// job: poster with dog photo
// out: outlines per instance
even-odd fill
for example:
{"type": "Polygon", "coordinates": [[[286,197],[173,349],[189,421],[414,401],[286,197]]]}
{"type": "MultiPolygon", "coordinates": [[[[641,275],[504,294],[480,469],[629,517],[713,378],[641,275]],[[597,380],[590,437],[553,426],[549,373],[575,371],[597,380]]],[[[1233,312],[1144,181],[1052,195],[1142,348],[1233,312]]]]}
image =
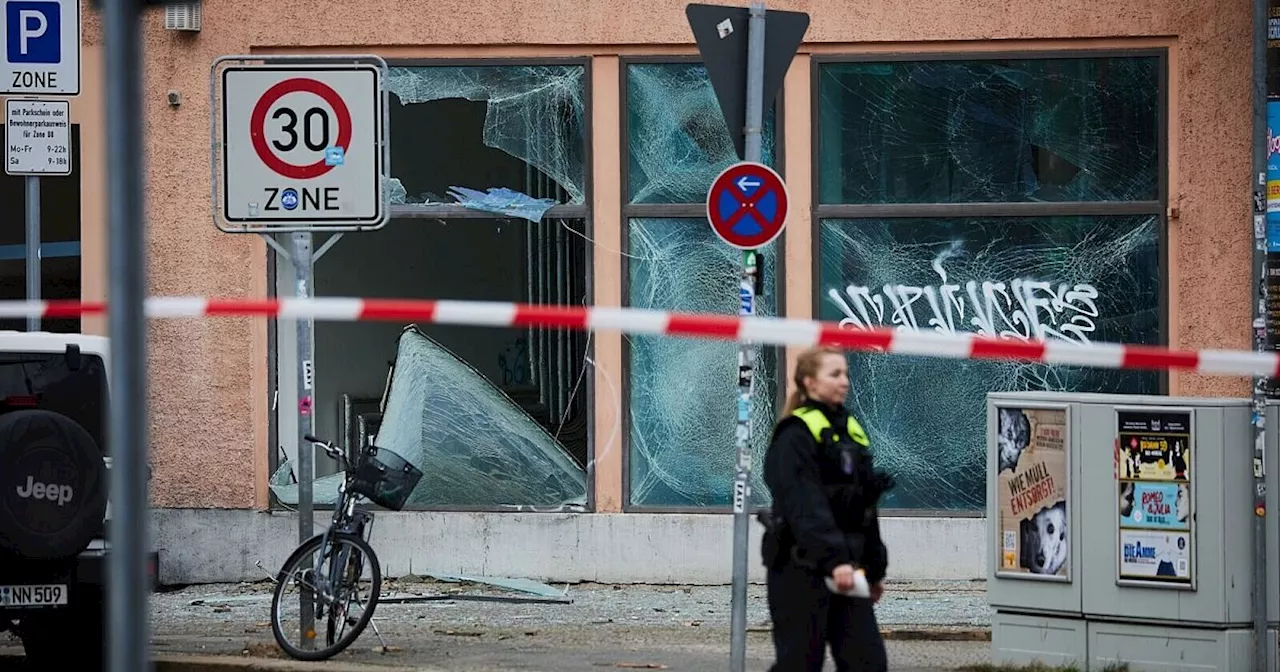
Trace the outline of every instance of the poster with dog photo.
{"type": "Polygon", "coordinates": [[[1070,537],[1069,532],[1067,430],[1067,412],[1065,408],[1019,408],[999,407],[997,411],[997,474],[1000,576],[1014,578],[1069,580],[1070,537]]]}

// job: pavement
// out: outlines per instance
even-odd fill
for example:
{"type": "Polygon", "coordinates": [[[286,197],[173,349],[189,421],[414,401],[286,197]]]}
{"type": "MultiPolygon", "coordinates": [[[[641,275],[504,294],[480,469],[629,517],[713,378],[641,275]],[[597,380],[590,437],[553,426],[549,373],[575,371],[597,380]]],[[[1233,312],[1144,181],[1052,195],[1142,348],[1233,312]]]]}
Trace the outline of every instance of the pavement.
{"type": "MultiPolygon", "coordinates": [[[[152,595],[152,641],[158,671],[299,670],[375,670],[410,669],[443,672],[600,672],[604,670],[649,670],[724,671],[729,657],[730,586],[677,586],[581,584],[556,586],[563,596],[548,599],[486,585],[408,578],[384,581],[383,594],[407,601],[379,603],[373,619],[386,647],[371,627],[346,651],[324,664],[289,661],[274,643],[269,624],[271,582],[191,586],[152,595]]],[[[925,582],[889,582],[876,614],[888,645],[891,669],[900,672],[935,672],[989,662],[990,608],[986,606],[983,581],[925,582]]],[[[748,592],[747,671],[766,672],[773,658],[763,586],[751,585],[748,592]]],[[[0,641],[0,657],[16,655],[15,641],[0,641]]]]}

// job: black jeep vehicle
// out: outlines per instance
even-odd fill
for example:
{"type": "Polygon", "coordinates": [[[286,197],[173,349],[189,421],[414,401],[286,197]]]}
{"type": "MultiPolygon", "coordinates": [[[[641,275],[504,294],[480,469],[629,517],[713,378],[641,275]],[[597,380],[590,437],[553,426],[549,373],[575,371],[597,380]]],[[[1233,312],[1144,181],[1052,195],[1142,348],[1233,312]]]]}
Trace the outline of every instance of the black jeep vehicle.
{"type": "MultiPolygon", "coordinates": [[[[107,543],[109,459],[107,448],[108,394],[107,338],[76,334],[0,331],[0,630],[9,630],[21,637],[30,669],[105,670],[107,543]]],[[[157,555],[149,555],[148,574],[155,582],[157,555]]]]}

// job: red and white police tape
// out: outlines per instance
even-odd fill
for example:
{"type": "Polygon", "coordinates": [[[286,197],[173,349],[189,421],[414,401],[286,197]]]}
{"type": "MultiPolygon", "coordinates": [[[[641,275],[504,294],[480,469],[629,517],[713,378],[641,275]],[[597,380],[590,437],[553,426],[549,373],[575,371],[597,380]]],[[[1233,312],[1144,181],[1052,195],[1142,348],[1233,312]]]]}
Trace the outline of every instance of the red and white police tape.
{"type": "MultiPolygon", "coordinates": [[[[1045,341],[980,336],[970,333],[915,332],[881,328],[869,329],[843,328],[836,323],[797,319],[684,313],[631,308],[523,304],[501,302],[341,298],[283,299],[210,299],[195,297],[148,297],[144,306],[147,318],[246,316],[276,317],[288,319],[309,318],[319,321],[392,321],[498,327],[544,327],[577,330],[598,330],[796,346],[829,345],[848,350],[962,359],[992,359],[1118,369],[1189,369],[1201,374],[1225,376],[1280,376],[1280,353],[1221,350],[1182,351],[1139,345],[1045,341]]],[[[0,318],[44,317],[53,318],[106,314],[104,302],[50,301],[0,301],[0,318]]]]}

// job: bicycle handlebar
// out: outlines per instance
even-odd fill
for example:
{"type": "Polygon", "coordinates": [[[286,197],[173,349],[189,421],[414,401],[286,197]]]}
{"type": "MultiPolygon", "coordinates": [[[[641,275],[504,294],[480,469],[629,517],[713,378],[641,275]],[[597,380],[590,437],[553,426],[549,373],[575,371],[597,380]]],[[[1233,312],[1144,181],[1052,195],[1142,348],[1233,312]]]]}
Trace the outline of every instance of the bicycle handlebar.
{"type": "Polygon", "coordinates": [[[303,435],[304,440],[322,447],[326,453],[335,459],[346,461],[346,456],[341,448],[334,444],[320,439],[310,434],[303,435]]]}

